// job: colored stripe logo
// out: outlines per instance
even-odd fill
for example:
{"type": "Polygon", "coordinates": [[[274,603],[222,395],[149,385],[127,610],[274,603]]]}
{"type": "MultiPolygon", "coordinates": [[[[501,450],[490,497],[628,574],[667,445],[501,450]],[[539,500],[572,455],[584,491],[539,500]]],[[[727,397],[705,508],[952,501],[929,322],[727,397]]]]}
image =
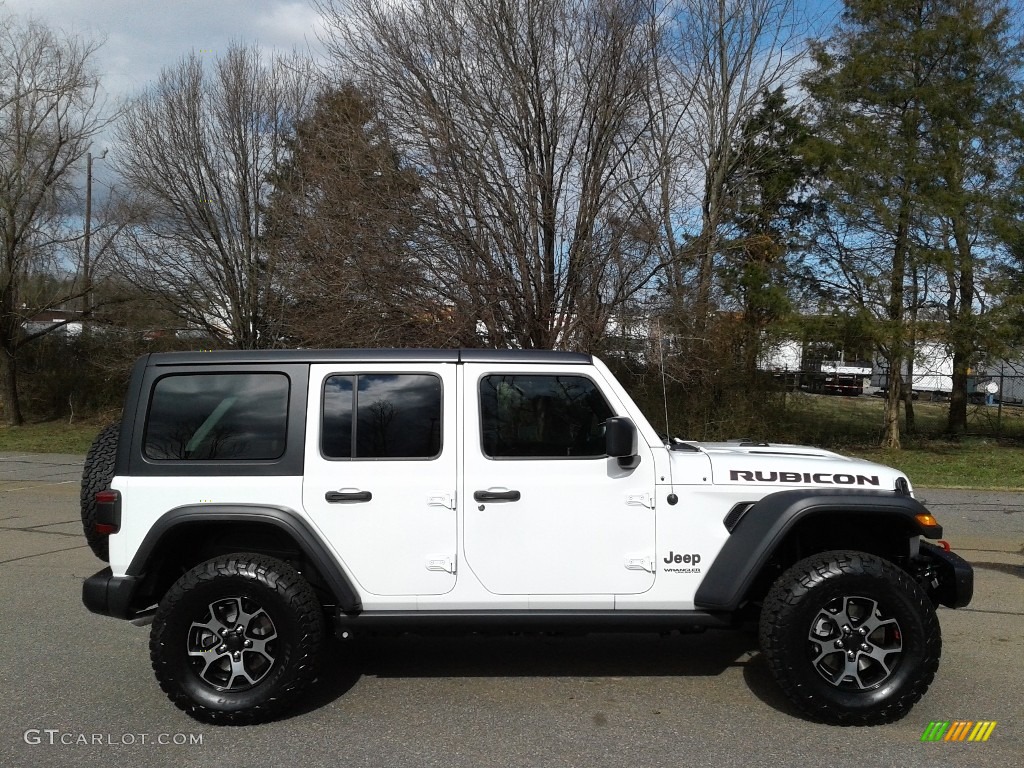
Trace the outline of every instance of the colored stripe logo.
{"type": "Polygon", "coordinates": [[[996,721],[933,721],[925,728],[920,740],[924,742],[950,741],[961,742],[965,741],[974,742],[988,741],[997,723],[996,721]]]}

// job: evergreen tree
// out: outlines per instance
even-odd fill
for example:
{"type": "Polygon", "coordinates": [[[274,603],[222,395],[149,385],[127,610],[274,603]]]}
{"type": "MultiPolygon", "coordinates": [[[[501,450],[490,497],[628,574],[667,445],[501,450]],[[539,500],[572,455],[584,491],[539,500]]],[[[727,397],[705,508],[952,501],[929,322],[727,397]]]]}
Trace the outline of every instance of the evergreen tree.
{"type": "Polygon", "coordinates": [[[822,190],[827,212],[822,220],[822,270],[827,287],[877,317],[876,347],[888,368],[884,446],[900,447],[899,408],[904,393],[903,372],[912,357],[912,320],[922,294],[920,279],[928,264],[943,264],[950,337],[957,369],[951,427],[961,431],[966,420],[966,372],[978,352],[977,273],[1001,194],[996,180],[1003,171],[1015,116],[1005,114],[1018,104],[1019,45],[1009,37],[1006,4],[1000,0],[847,0],[841,22],[832,38],[814,49],[815,68],[804,80],[816,106],[819,157],[828,167],[822,190]]]}
{"type": "Polygon", "coordinates": [[[816,67],[804,81],[817,106],[818,151],[828,170],[822,194],[828,205],[823,223],[825,249],[822,267],[827,284],[882,321],[877,347],[889,370],[883,445],[899,448],[899,408],[902,385],[901,373],[906,356],[906,329],[904,321],[904,293],[913,224],[924,173],[920,161],[921,138],[919,132],[922,92],[929,85],[916,40],[924,25],[917,11],[920,1],[849,0],[834,38],[812,49],[816,67]]]}
{"type": "Polygon", "coordinates": [[[319,94],[309,115],[298,122],[282,162],[270,174],[274,187],[266,212],[266,237],[270,248],[286,267],[282,287],[287,297],[283,331],[290,340],[305,346],[394,346],[441,343],[449,339],[423,337],[424,333],[451,314],[424,297],[422,276],[409,256],[415,232],[419,190],[418,176],[404,165],[370,97],[351,83],[319,94]]]}
{"type": "Polygon", "coordinates": [[[734,204],[729,223],[732,235],[725,244],[721,277],[723,290],[739,311],[739,343],[737,349],[745,374],[751,378],[755,376],[766,333],[791,311],[798,260],[805,248],[804,229],[812,209],[806,194],[813,171],[804,155],[809,133],[801,111],[788,102],[781,87],[763,93],[761,107],[746,123],[734,151],[737,160],[727,186],[733,191],[734,204]]]}
{"type": "Polygon", "coordinates": [[[968,374],[986,352],[986,340],[995,335],[994,317],[980,313],[980,288],[1012,245],[999,238],[1001,219],[1014,202],[1013,170],[1024,148],[1024,123],[1021,118],[1022,88],[1019,78],[1024,66],[1024,49],[1019,38],[1011,32],[1009,6],[1002,0],[964,0],[942,4],[936,14],[934,35],[942,42],[944,53],[936,62],[938,86],[927,95],[924,126],[929,165],[935,170],[931,186],[926,190],[936,230],[942,233],[944,247],[938,253],[947,284],[946,306],[949,329],[948,345],[953,359],[953,383],[947,429],[952,434],[962,434],[967,428],[968,374]]]}

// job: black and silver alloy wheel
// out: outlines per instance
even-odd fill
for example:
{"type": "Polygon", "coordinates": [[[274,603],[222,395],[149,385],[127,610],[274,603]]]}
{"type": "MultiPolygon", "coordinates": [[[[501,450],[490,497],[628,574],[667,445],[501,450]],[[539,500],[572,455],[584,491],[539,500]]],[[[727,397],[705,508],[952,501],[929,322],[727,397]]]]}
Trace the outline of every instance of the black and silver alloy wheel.
{"type": "Polygon", "coordinates": [[[819,673],[832,685],[862,690],[873,688],[886,680],[894,671],[902,651],[902,636],[898,622],[883,615],[876,600],[864,596],[836,597],[822,608],[812,623],[808,637],[812,662],[819,673]]]}
{"type": "Polygon", "coordinates": [[[763,602],[760,623],[761,648],[771,672],[785,694],[798,709],[815,720],[842,725],[869,725],[891,722],[904,716],[926,691],[938,667],[941,650],[941,634],[934,606],[917,581],[894,563],[866,552],[830,551],[797,562],[777,579],[763,602]]]}
{"type": "Polygon", "coordinates": [[[311,586],[297,571],[285,562],[261,554],[237,553],[206,561],[186,573],[164,594],[154,619],[150,642],[150,652],[154,671],[163,690],[177,706],[198,720],[220,724],[248,724],[272,719],[282,713],[313,682],[325,629],[323,610],[311,586]]]}
{"type": "Polygon", "coordinates": [[[222,690],[244,690],[257,684],[265,678],[275,664],[277,631],[267,612],[252,597],[232,596],[211,603],[200,621],[193,622],[188,634],[186,651],[198,676],[211,685],[222,690]]]}

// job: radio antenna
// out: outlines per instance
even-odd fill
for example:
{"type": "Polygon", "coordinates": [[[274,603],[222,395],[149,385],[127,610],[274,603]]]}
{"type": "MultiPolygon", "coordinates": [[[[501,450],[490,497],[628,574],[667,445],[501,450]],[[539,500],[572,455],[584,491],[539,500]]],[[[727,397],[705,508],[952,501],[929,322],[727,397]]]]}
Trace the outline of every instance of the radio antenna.
{"type": "Polygon", "coordinates": [[[666,376],[664,360],[664,354],[663,339],[660,324],[660,318],[656,321],[658,348],[659,346],[659,358],[663,396],[663,402],[666,432],[666,443],[671,445],[671,435],[669,427],[669,422],[667,398],[667,391],[666,376]]]}

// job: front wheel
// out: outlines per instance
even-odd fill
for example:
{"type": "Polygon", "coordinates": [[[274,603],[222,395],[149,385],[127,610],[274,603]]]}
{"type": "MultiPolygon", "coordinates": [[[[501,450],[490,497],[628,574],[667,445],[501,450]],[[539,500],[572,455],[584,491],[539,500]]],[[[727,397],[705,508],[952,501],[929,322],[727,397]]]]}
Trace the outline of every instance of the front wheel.
{"type": "Polygon", "coordinates": [[[778,578],[764,602],[760,623],[760,642],[771,672],[789,699],[803,712],[816,720],[841,725],[870,725],[891,722],[904,716],[926,691],[938,667],[941,650],[940,627],[931,601],[913,578],[894,564],[870,554],[848,551],[820,553],[797,563],[778,578]]]}
{"type": "Polygon", "coordinates": [[[323,612],[309,583],[285,562],[257,554],[232,554],[203,563],[183,575],[164,596],[154,619],[150,642],[151,661],[160,686],[177,706],[198,720],[220,724],[246,724],[264,721],[279,715],[316,677],[316,661],[324,632],[323,612]]]}

